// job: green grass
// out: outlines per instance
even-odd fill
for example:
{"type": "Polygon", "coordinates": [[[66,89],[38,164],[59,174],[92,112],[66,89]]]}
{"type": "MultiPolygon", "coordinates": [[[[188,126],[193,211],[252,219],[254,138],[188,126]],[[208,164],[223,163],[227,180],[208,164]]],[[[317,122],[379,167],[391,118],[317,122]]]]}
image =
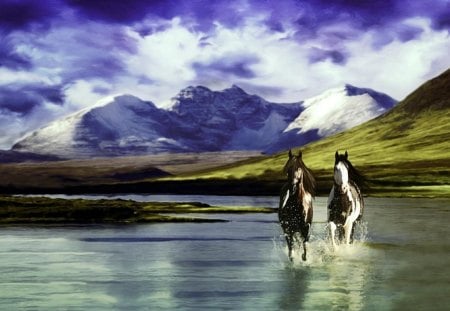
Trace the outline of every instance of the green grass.
{"type": "Polygon", "coordinates": [[[0,199],[0,224],[51,224],[74,223],[127,223],[160,222],[191,222],[222,221],[218,219],[208,219],[192,216],[190,214],[203,213],[271,213],[275,212],[273,208],[237,207],[228,207],[212,206],[198,202],[139,202],[128,200],[114,200],[52,199],[44,197],[30,197],[4,196],[0,199]]]}

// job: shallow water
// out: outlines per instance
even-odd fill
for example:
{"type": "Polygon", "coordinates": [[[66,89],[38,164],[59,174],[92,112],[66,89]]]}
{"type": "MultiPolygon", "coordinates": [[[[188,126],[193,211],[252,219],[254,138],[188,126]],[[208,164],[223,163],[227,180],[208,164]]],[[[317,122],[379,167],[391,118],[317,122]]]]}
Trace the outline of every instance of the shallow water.
{"type": "MultiPolygon", "coordinates": [[[[219,215],[232,221],[225,223],[175,224],[156,224],[109,226],[0,227],[0,309],[61,310],[197,310],[201,309],[246,310],[447,310],[450,303],[450,269],[448,262],[450,251],[450,202],[445,200],[413,199],[366,199],[365,229],[359,231],[356,243],[333,252],[326,240],[326,222],[325,198],[317,198],[315,202],[315,216],[312,237],[307,261],[303,263],[297,255],[292,265],[288,260],[286,248],[275,214],[219,215]]],[[[177,196],[166,198],[170,201],[200,201],[212,204],[233,205],[277,206],[277,197],[251,197],[177,196]]],[[[162,197],[140,196],[133,199],[162,201],[162,197]]]]}

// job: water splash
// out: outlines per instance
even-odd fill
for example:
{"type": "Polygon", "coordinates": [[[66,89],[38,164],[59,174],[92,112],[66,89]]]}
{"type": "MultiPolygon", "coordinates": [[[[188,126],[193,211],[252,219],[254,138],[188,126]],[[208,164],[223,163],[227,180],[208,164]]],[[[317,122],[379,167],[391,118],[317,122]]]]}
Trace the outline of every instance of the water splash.
{"type": "MultiPolygon", "coordinates": [[[[309,244],[307,242],[307,257],[306,261],[301,260],[303,251],[301,245],[294,245],[292,255],[293,259],[292,266],[296,268],[303,267],[319,267],[324,266],[335,260],[353,260],[362,256],[367,255],[368,250],[366,243],[368,239],[368,229],[367,222],[360,222],[355,228],[353,243],[349,245],[339,244],[337,248],[333,249],[330,241],[328,224],[320,229],[314,225],[309,244]]],[[[278,238],[273,238],[274,251],[277,255],[277,261],[285,263],[288,256],[288,250],[284,239],[284,235],[280,234],[278,238]]]]}

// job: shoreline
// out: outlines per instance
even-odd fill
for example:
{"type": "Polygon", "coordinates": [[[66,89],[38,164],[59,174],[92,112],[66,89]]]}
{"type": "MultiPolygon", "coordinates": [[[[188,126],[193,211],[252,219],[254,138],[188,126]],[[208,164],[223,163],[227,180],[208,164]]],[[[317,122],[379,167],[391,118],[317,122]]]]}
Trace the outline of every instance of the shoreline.
{"type": "MultiPolygon", "coordinates": [[[[278,196],[284,181],[280,181],[276,180],[272,181],[261,181],[250,179],[245,180],[203,179],[195,180],[164,180],[133,182],[127,183],[105,184],[81,185],[58,187],[31,187],[7,186],[0,186],[0,194],[9,195],[24,195],[31,194],[35,195],[44,194],[64,194],[68,195],[83,194],[139,194],[143,193],[154,194],[188,194],[250,196],[278,196]]],[[[371,185],[369,189],[363,190],[364,195],[370,197],[384,197],[403,198],[407,197],[440,198],[450,198],[450,185],[434,184],[425,184],[397,183],[391,182],[382,184],[378,183],[371,185]]],[[[322,182],[319,180],[316,196],[328,195],[332,185],[328,182],[322,182]]]]}
{"type": "Polygon", "coordinates": [[[20,225],[97,224],[125,224],[148,223],[177,222],[226,222],[226,220],[215,218],[196,217],[195,214],[242,213],[275,213],[277,209],[266,207],[251,207],[247,206],[235,207],[212,206],[201,202],[141,202],[119,199],[99,199],[95,200],[79,199],[61,199],[44,197],[0,196],[0,225],[20,225]]]}

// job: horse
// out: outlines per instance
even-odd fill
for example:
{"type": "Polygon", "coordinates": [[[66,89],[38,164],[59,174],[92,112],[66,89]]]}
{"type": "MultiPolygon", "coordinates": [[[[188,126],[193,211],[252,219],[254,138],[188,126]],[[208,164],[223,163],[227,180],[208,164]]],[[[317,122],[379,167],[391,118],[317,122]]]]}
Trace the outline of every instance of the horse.
{"type": "Polygon", "coordinates": [[[288,258],[293,261],[292,253],[294,242],[300,243],[299,236],[300,234],[303,246],[303,251],[302,260],[306,260],[307,246],[310,236],[310,232],[313,215],[313,206],[312,202],[314,198],[316,184],[315,179],[311,171],[307,168],[302,159],[302,153],[300,150],[297,156],[293,155],[291,150],[289,150],[288,159],[283,170],[287,177],[287,182],[281,187],[280,200],[278,212],[279,222],[283,230],[286,240],[288,248],[288,258]]]}
{"type": "Polygon", "coordinates": [[[365,184],[365,178],[351,163],[348,159],[348,153],[346,150],[344,154],[339,154],[337,150],[335,154],[334,177],[334,184],[330,192],[327,204],[328,216],[328,223],[330,231],[331,240],[333,248],[336,249],[335,235],[337,230],[339,242],[345,242],[345,244],[349,244],[353,242],[353,238],[355,225],[361,222],[364,208],[364,202],[361,189],[365,184]]]}

